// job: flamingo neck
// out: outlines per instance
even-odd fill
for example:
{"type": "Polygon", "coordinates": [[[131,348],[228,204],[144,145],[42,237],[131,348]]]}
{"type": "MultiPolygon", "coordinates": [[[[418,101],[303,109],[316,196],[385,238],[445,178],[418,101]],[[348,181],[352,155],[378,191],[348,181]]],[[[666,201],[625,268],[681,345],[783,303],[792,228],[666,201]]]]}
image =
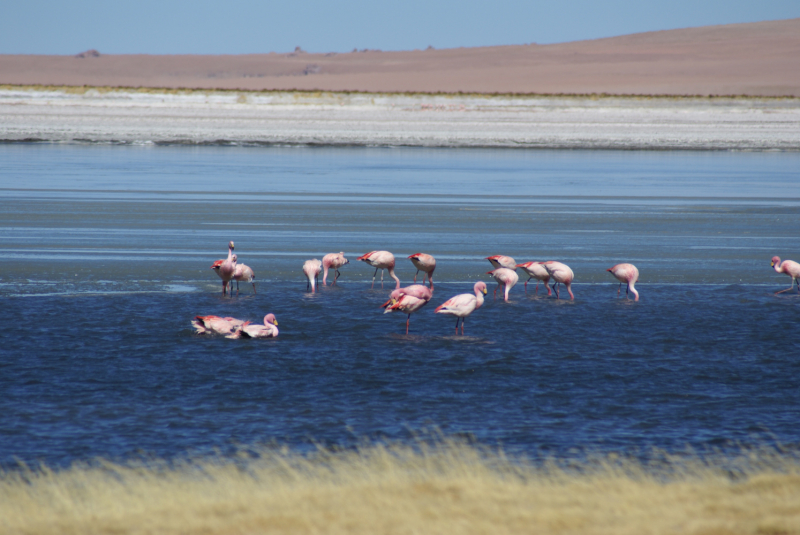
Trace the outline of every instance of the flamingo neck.
{"type": "Polygon", "coordinates": [[[480,308],[484,303],[484,296],[482,292],[483,291],[476,290],[476,299],[477,303],[476,305],[476,309],[480,308]]]}

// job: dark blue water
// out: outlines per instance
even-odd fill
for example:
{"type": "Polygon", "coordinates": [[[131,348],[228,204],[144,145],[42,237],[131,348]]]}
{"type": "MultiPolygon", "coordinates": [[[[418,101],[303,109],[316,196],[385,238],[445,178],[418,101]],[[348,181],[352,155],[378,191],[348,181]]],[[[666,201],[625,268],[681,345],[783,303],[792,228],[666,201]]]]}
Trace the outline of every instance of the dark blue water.
{"type": "Polygon", "coordinates": [[[774,296],[791,281],[769,269],[772,255],[800,258],[800,155],[781,153],[630,153],[361,149],[165,148],[22,145],[0,147],[0,296],[5,324],[0,334],[0,466],[13,466],[17,460],[62,465],[99,456],[120,459],[146,454],[165,458],[275,441],[303,450],[318,442],[348,447],[366,438],[407,440],[428,427],[531,454],[568,455],[577,449],[635,452],[652,446],[673,450],[768,442],[795,445],[800,441],[800,298],[794,291],[774,296]],[[432,313],[437,304],[487,278],[489,254],[508,254],[518,261],[556,259],[569,264],[576,274],[575,301],[557,300],[517,285],[508,303],[491,299],[466,322],[466,337],[453,336],[454,320],[432,313]],[[354,259],[373,249],[393,250],[404,285],[414,276],[408,254],[427,251],[438,259],[434,300],[411,318],[411,334],[405,335],[405,315],[380,313],[391,288],[370,290],[372,269],[354,259]],[[197,314],[227,315],[258,321],[269,311],[277,315],[282,333],[276,340],[237,340],[195,335],[189,322],[197,314]],[[255,268],[258,294],[244,284],[238,297],[220,297],[220,281],[209,268],[233,238],[240,261],[255,268]],[[342,249],[350,259],[339,286],[308,295],[300,268],[304,260],[342,249]],[[639,303],[617,296],[617,285],[605,269],[623,261],[636,263],[641,273],[639,303]]]}

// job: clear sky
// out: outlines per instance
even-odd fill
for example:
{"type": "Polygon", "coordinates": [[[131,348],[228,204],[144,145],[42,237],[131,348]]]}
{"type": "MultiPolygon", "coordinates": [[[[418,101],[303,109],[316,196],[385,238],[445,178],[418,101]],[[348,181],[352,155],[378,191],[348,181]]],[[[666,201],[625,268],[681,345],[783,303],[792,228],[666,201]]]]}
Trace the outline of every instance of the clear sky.
{"type": "Polygon", "coordinates": [[[368,1],[364,0],[298,0],[292,1],[248,0],[4,0],[0,9],[0,54],[73,54],[93,48],[103,53],[194,54],[226,54],[288,52],[299,46],[310,52],[346,52],[357,49],[408,50],[430,46],[443,48],[532,43],[542,44],[597,38],[647,31],[800,17],[800,0],[677,0],[656,2],[645,0],[437,0],[368,1]]]}

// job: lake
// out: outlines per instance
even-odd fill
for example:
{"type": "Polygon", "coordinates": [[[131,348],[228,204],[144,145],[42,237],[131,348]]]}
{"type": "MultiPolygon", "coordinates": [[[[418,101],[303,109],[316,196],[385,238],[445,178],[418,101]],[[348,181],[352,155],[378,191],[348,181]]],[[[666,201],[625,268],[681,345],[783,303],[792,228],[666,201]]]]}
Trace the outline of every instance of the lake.
{"type": "Polygon", "coordinates": [[[0,333],[0,468],[41,461],[55,467],[98,457],[122,460],[144,455],[168,459],[275,442],[303,451],[321,444],[350,447],[366,440],[408,440],[431,429],[531,455],[567,456],[586,450],[613,452],[723,448],[746,444],[798,445],[800,393],[800,297],[795,291],[774,295],[791,284],[789,277],[771,270],[771,256],[800,260],[800,152],[554,151],[380,148],[0,144],[0,296],[7,325],[0,333]],[[382,314],[392,284],[371,288],[373,269],[355,259],[370,250],[392,250],[404,287],[416,272],[407,256],[420,251],[437,257],[434,299],[410,318],[410,335],[405,335],[405,314],[382,314]],[[487,255],[508,254],[518,261],[559,260],[575,271],[574,301],[550,298],[522,275],[508,302],[493,298],[487,255]],[[189,322],[196,315],[230,316],[259,322],[268,311],[278,316],[281,336],[273,340],[235,340],[195,334],[189,322]],[[453,336],[454,321],[432,311],[451,296],[469,291],[478,279],[490,285],[487,303],[467,320],[465,336],[453,336]],[[227,241],[234,240],[239,260],[255,269],[257,291],[241,283],[239,296],[225,297],[210,264],[227,255],[227,241]],[[304,260],[340,251],[349,258],[338,285],[308,294],[301,268],[304,260]],[[606,269],[623,261],[639,266],[641,301],[629,301],[606,269]]]}

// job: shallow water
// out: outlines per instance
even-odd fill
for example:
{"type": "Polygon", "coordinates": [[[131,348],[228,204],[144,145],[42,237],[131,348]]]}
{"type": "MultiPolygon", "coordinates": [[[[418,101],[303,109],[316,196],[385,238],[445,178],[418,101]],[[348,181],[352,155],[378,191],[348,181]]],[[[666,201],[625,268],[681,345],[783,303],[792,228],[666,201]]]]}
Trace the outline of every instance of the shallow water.
{"type": "Polygon", "coordinates": [[[0,333],[0,466],[39,460],[56,465],[101,456],[122,459],[143,453],[166,457],[276,440],[303,449],[315,441],[350,446],[364,437],[406,439],[429,426],[521,452],[563,455],[580,448],[627,452],[647,448],[724,447],[736,441],[798,443],[797,408],[800,403],[800,341],[794,336],[800,315],[798,293],[773,294],[789,286],[789,278],[770,269],[772,255],[800,258],[800,153],[636,152],[100,146],[0,145],[0,294],[7,325],[0,333]],[[556,300],[520,281],[507,303],[491,299],[467,321],[465,338],[453,336],[454,320],[432,313],[436,305],[487,277],[489,254],[507,254],[519,261],[557,259],[572,266],[576,301],[556,300]],[[404,286],[415,274],[407,255],[426,251],[438,259],[434,300],[411,318],[411,334],[405,336],[405,315],[380,313],[392,285],[370,290],[373,270],[354,258],[375,248],[394,251],[404,286]],[[281,333],[277,340],[237,341],[195,335],[189,323],[196,314],[228,315],[258,321],[269,311],[278,315],[281,333]],[[226,242],[234,239],[239,259],[256,270],[257,294],[245,283],[238,297],[221,297],[221,283],[208,267],[227,254],[226,242]],[[339,284],[309,295],[300,268],[304,260],[342,250],[350,258],[339,284]],[[640,302],[627,301],[606,269],[622,261],[635,263],[641,272],[640,302]]]}

